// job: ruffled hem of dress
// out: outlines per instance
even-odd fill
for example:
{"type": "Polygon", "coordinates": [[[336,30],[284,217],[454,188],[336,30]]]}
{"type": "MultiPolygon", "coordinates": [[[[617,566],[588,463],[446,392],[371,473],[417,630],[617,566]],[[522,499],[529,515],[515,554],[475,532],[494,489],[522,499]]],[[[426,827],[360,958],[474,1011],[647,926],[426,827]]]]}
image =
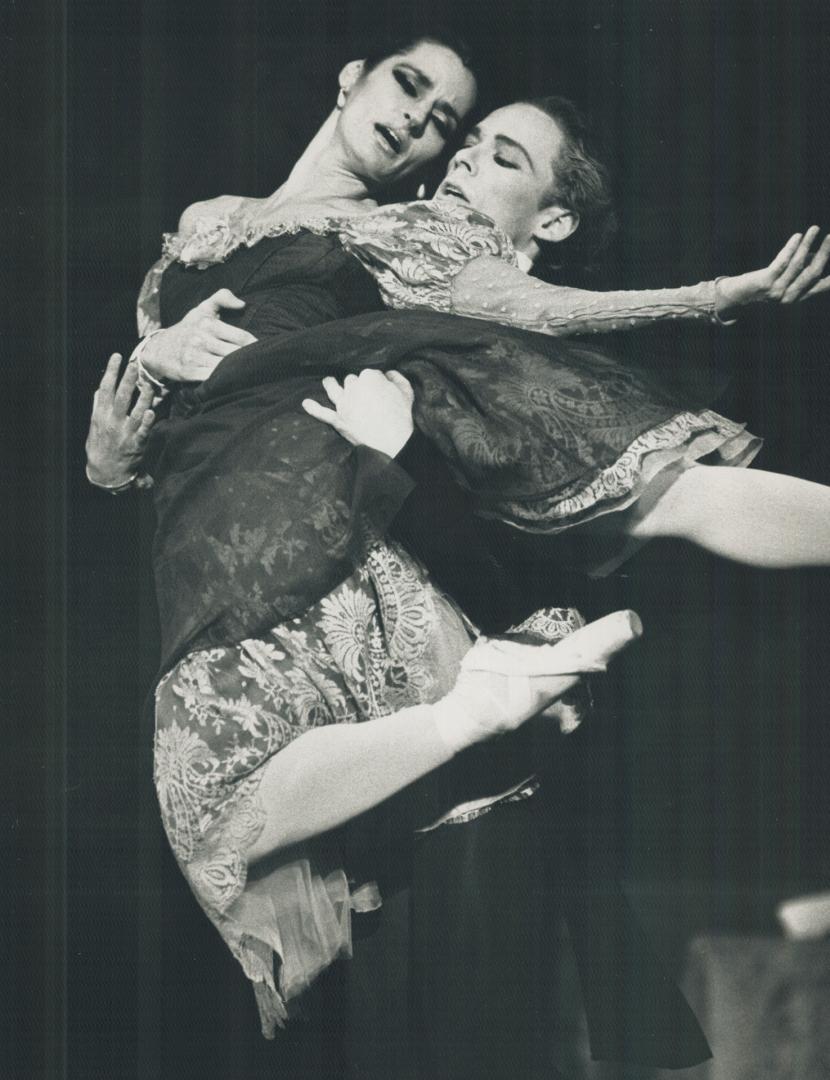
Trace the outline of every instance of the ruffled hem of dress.
{"type": "Polygon", "coordinates": [[[717,465],[746,468],[761,449],[762,440],[746,430],[745,425],[734,422],[710,410],[698,412],[683,412],[645,432],[632,442],[614,463],[601,471],[587,484],[575,485],[535,504],[503,504],[502,510],[510,523],[526,531],[553,535],[611,513],[625,510],[641,498],[651,483],[668,468],[684,469],[711,455],[717,455],[717,465]]]}
{"type": "MultiPolygon", "coordinates": [[[[724,436],[724,432],[705,432],[692,439],[678,452],[656,450],[644,457],[642,468],[636,487],[626,498],[593,516],[595,520],[605,513],[630,509],[636,515],[645,515],[651,506],[649,497],[652,491],[656,498],[665,488],[665,481],[693,466],[703,458],[716,454],[716,460],[712,463],[724,467],[747,468],[761,449],[763,440],[730,421],[723,422],[736,430],[734,434],[724,436]]],[[[634,555],[647,543],[646,539],[621,534],[616,543],[604,557],[586,568],[589,575],[595,578],[607,577],[634,555]]]]}
{"type": "Polygon", "coordinates": [[[292,1005],[335,960],[352,956],[351,911],[371,911],[381,906],[380,894],[372,881],[352,890],[344,872],[339,866],[324,872],[316,867],[313,860],[302,857],[248,878],[243,892],[226,911],[221,912],[207,903],[194,887],[194,893],[253,986],[263,1036],[270,1039],[292,1016],[292,1005]]]}

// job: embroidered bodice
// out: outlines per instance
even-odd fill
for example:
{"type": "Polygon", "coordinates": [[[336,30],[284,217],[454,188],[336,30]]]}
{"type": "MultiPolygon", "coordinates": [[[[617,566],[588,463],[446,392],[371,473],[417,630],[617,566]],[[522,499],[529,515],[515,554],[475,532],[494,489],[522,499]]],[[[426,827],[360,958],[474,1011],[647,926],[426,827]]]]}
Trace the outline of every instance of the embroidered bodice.
{"type": "Polygon", "coordinates": [[[191,232],[166,235],[163,256],[147,276],[139,301],[139,329],[143,333],[181,318],[193,303],[193,269],[204,272],[197,291],[202,299],[224,286],[248,296],[269,289],[269,318],[261,325],[250,307],[239,321],[260,338],[372,309],[365,285],[359,285],[359,267],[369,272],[387,308],[424,309],[469,316],[554,335],[569,335],[623,329],[669,318],[715,318],[715,287],[713,281],[677,289],[595,292],[545,284],[524,274],[510,240],[488,217],[469,207],[438,200],[384,206],[349,217],[326,217],[269,224],[253,220],[244,203],[219,203],[216,214],[199,218],[191,232]],[[281,289],[284,300],[275,318],[273,288],[281,289]],[[188,307],[176,304],[177,284],[186,282],[181,294],[188,307]],[[229,284],[227,261],[231,260],[237,284],[229,284]],[[163,273],[165,297],[158,295],[163,273]]]}

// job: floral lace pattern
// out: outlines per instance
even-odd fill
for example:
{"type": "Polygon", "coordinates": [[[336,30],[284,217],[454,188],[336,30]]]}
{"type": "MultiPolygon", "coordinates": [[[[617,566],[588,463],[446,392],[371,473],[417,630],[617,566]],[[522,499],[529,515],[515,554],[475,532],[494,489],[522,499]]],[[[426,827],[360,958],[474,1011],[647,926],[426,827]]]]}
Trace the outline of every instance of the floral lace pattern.
{"type": "Polygon", "coordinates": [[[332,896],[349,898],[344,871],[334,866],[325,876],[308,860],[273,867],[249,886],[246,854],[266,823],[258,792],[264,769],[271,757],[304,732],[326,724],[355,723],[440,697],[453,684],[461,658],[469,647],[473,635],[454,607],[432,588],[423,570],[396,545],[375,543],[353,575],[302,616],[273,628],[268,635],[232,646],[195,651],[179,662],[161,681],[156,692],[155,780],[164,825],[172,848],[199,901],[253,981],[269,984],[268,965],[260,963],[264,947],[278,954],[282,962],[280,985],[257,989],[265,1029],[282,1017],[280,1001],[305,987],[326,964],[349,947],[348,915],[334,917],[332,896]]]}
{"type": "Polygon", "coordinates": [[[220,201],[215,212],[197,218],[190,233],[164,233],[162,256],[146,275],[138,301],[138,326],[141,337],[159,327],[159,290],[163,272],[174,260],[199,269],[226,261],[240,246],[251,247],[262,239],[306,231],[319,235],[338,234],[346,250],[355,256],[377,281],[385,303],[391,308],[427,308],[440,311],[451,311],[451,285],[454,277],[470,260],[487,253],[514,264],[515,254],[510,240],[488,217],[472,209],[431,201],[391,205],[349,216],[326,216],[270,222],[251,215],[245,200],[231,211],[220,201]]]}
{"type": "MultiPolygon", "coordinates": [[[[159,684],[155,753],[155,776],[165,826],[178,859],[188,865],[199,855],[204,866],[204,847],[243,850],[255,840],[263,820],[254,807],[254,772],[295,737],[312,728],[333,723],[353,723],[434,698],[446,681],[436,672],[433,644],[444,610],[421,570],[395,545],[375,544],[356,573],[304,615],[274,628],[266,638],[245,640],[237,646],[200,650],[187,655],[159,684]]],[[[203,890],[205,900],[221,911],[245,885],[241,873],[232,892],[203,890]]]]}
{"type": "Polygon", "coordinates": [[[247,205],[249,200],[243,199],[232,209],[228,209],[224,199],[215,200],[216,208],[211,212],[207,211],[196,219],[191,230],[185,233],[178,232],[162,234],[162,256],[147,273],[139,294],[137,310],[138,333],[142,337],[161,326],[159,294],[163,273],[172,262],[176,261],[200,269],[226,261],[240,246],[250,247],[266,237],[295,234],[304,230],[323,236],[338,232],[345,219],[338,217],[325,217],[269,223],[253,219],[247,205]]]}
{"type": "Polygon", "coordinates": [[[602,470],[587,484],[578,482],[546,499],[509,504],[509,511],[525,528],[551,533],[579,524],[600,514],[622,509],[639,496],[645,485],[662,467],[682,461],[690,464],[712,453],[717,454],[723,464],[742,466],[748,464],[760,449],[761,440],[746,431],[744,426],[709,410],[682,412],[648,430],[634,440],[612,465],[602,470]]]}
{"type": "Polygon", "coordinates": [[[393,205],[371,214],[355,218],[342,226],[340,233],[342,243],[366,268],[376,280],[385,304],[390,308],[410,310],[422,308],[443,312],[452,311],[452,281],[468,263],[482,255],[490,255],[514,265],[516,257],[511,241],[487,216],[473,209],[432,200],[423,202],[393,205]]]}

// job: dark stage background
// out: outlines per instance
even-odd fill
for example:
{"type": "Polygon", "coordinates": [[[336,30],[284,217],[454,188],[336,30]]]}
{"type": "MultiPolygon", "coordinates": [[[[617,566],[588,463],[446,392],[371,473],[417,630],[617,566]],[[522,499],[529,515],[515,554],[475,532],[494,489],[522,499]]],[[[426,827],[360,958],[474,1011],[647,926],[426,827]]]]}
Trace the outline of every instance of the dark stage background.
{"type": "MultiPolygon", "coordinates": [[[[7,939],[12,986],[0,1040],[13,1051],[9,1077],[289,1077],[257,1033],[253,997],[179,876],[160,829],[151,779],[151,728],[140,713],[155,665],[156,631],[147,559],[151,513],[137,496],[114,500],[85,484],[82,451],[92,393],[109,352],[134,345],[134,300],[142,275],[187,203],[223,192],[264,195],[274,188],[333,103],[341,64],[358,56],[377,19],[406,27],[415,10],[386,2],[67,0],[56,8],[33,5],[28,27],[12,25],[17,182],[4,208],[19,257],[3,280],[22,327],[7,358],[5,424],[21,454],[11,478],[10,675],[14,773],[3,794],[3,857],[13,909],[7,939]],[[31,766],[17,767],[18,749],[32,752],[31,766]]],[[[597,784],[618,808],[624,874],[644,918],[675,959],[689,934],[703,928],[772,929],[774,901],[802,888],[830,885],[826,648],[827,574],[759,574],[726,566],[682,546],[666,544],[644,553],[595,593],[593,604],[629,604],[642,614],[648,636],[614,673],[618,720],[596,734],[597,784]]],[[[814,223],[830,226],[828,134],[830,15],[824,4],[633,0],[599,3],[517,0],[507,3],[422,3],[416,10],[458,27],[477,47],[489,77],[488,102],[552,91],[571,95],[595,114],[607,135],[617,175],[621,230],[607,283],[632,286],[681,284],[764,264],[791,233],[814,223]]],[[[711,355],[730,377],[717,407],[767,437],[759,466],[828,481],[828,301],[804,309],[749,318],[731,331],[649,339],[668,365],[711,355]]]]}

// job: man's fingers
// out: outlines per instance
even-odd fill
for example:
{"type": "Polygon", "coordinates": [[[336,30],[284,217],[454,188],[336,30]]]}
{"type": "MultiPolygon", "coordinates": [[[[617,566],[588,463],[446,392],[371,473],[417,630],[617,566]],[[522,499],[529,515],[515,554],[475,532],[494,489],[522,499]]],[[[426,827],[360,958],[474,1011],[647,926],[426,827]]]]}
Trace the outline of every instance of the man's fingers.
{"type": "Polygon", "coordinates": [[[213,325],[211,329],[216,336],[222,340],[231,344],[237,348],[242,347],[256,342],[257,338],[248,331],[221,321],[217,321],[213,325]]]}
{"type": "Polygon", "coordinates": [[[386,373],[386,378],[407,396],[410,400],[414,399],[414,391],[410,382],[402,373],[393,370],[386,373]]]}
{"type": "Polygon", "coordinates": [[[344,390],[335,377],[325,377],[322,381],[322,386],[331,402],[337,407],[343,397],[344,390]]]}
{"type": "Polygon", "coordinates": [[[206,340],[202,348],[203,357],[197,357],[195,362],[210,363],[214,367],[216,358],[222,358],[237,350],[239,346],[221,338],[217,335],[206,340]]]}
{"type": "Polygon", "coordinates": [[[237,297],[227,287],[219,290],[200,304],[199,306],[211,314],[218,317],[223,308],[239,310],[246,306],[246,302],[237,297]]]}
{"type": "Polygon", "coordinates": [[[147,381],[141,387],[140,392],[130,413],[130,419],[133,423],[137,424],[141,422],[144,412],[152,406],[155,391],[155,387],[147,381]]]}
{"type": "Polygon", "coordinates": [[[301,404],[304,410],[313,417],[331,426],[337,430],[340,430],[340,418],[336,412],[321,405],[312,399],[304,399],[301,404]]]}
{"type": "Polygon", "coordinates": [[[122,375],[113,399],[113,404],[121,413],[127,414],[129,407],[138,379],[138,368],[137,364],[128,364],[122,375]]]}
{"type": "Polygon", "coordinates": [[[104,373],[98,387],[98,391],[105,395],[112,394],[118,380],[118,376],[122,361],[122,355],[119,353],[114,353],[109,358],[106,365],[104,373]]]}
{"type": "Polygon", "coordinates": [[[156,419],[156,415],[152,409],[146,409],[141,417],[141,421],[136,433],[136,437],[140,443],[147,437],[156,419]]]}

